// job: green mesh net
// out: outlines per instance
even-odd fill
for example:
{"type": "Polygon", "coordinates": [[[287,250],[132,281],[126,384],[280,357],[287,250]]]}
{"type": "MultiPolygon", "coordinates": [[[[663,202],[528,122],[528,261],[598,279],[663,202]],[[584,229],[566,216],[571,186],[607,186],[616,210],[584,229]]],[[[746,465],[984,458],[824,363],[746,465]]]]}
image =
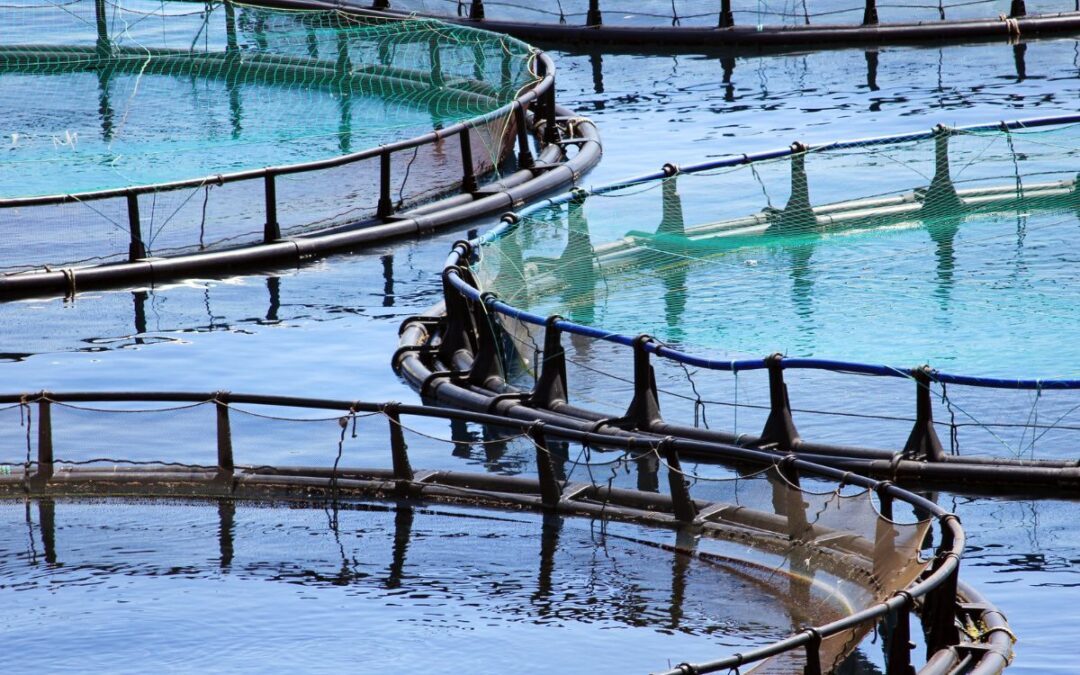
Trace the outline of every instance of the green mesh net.
{"type": "MultiPolygon", "coordinates": [[[[626,335],[650,334],[675,347],[715,358],[763,357],[771,353],[913,367],[925,363],[953,373],[1047,377],[1075,376],[1080,357],[1076,291],[1080,281],[1071,253],[1080,202],[1075,176],[1080,126],[1066,125],[1042,129],[942,132],[885,144],[839,144],[766,161],[754,161],[579,196],[535,211],[481,249],[476,271],[483,287],[509,303],[541,315],[560,314],[577,322],[626,335]]],[[[535,335],[518,345],[529,356],[535,335]]]]}
{"type": "Polygon", "coordinates": [[[0,269],[10,274],[53,266],[96,264],[238,246],[263,241],[269,201],[260,172],[267,167],[291,167],[276,178],[275,216],[281,237],[366,223],[386,214],[380,200],[380,159],[367,152],[397,142],[411,143],[391,155],[388,200],[397,212],[461,189],[467,161],[480,183],[495,179],[512,148],[515,126],[509,103],[538,81],[532,48],[511,38],[425,19],[378,21],[336,11],[287,11],[226,2],[76,0],[9,5],[0,8],[0,106],[6,111],[0,130],[5,162],[0,163],[0,217],[9,236],[0,248],[0,269]],[[460,134],[448,132],[457,123],[469,123],[471,153],[463,153],[460,134]],[[138,188],[138,215],[120,191],[138,188]],[[414,146],[411,140],[427,135],[429,140],[414,146]]]}
{"type": "Polygon", "coordinates": [[[397,21],[371,25],[335,12],[283,11],[227,3],[79,0],[0,9],[5,30],[0,40],[0,100],[6,112],[2,138],[8,150],[0,170],[0,197],[70,193],[156,183],[327,158],[417,135],[496,110],[535,80],[529,66],[532,51],[522,42],[425,20],[397,21]]]}

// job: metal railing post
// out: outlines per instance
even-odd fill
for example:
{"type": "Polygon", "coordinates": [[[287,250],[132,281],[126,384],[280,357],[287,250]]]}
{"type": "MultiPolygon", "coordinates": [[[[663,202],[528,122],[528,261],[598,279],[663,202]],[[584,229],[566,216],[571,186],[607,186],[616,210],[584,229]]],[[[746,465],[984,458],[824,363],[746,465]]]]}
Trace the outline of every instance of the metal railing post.
{"type": "Polygon", "coordinates": [[[734,26],[734,20],[731,5],[731,0],[721,0],[721,8],[719,16],[718,25],[719,28],[726,28],[734,26]]]}
{"type": "Polygon", "coordinates": [[[770,406],[770,411],[758,442],[759,446],[773,445],[782,450],[793,450],[800,441],[800,436],[793,421],[787,387],[784,379],[782,362],[783,354],[776,353],[766,358],[769,382],[770,406]]]}
{"type": "Polygon", "coordinates": [[[138,198],[138,194],[133,191],[129,191],[126,195],[129,229],[129,260],[134,261],[146,257],[146,252],[141,233],[141,224],[138,198]]]}
{"type": "Polygon", "coordinates": [[[462,188],[462,192],[468,194],[475,193],[479,188],[474,168],[471,141],[471,132],[470,128],[466,126],[459,134],[461,150],[461,156],[463,169],[462,188]]]}
{"type": "Polygon", "coordinates": [[[879,18],[875,0],[865,0],[864,14],[863,19],[863,25],[877,25],[879,22],[879,18]]]}
{"type": "Polygon", "coordinates": [[[563,318],[558,315],[552,315],[545,321],[545,327],[542,362],[534,365],[539,368],[539,375],[529,398],[529,404],[534,407],[550,409],[554,405],[566,403],[568,399],[568,391],[565,351],[561,343],[561,332],[555,324],[563,318]]]}
{"type": "Polygon", "coordinates": [[[674,514],[677,520],[684,523],[692,522],[698,513],[689,491],[689,485],[683,472],[673,437],[669,436],[662,440],[658,450],[663,456],[668,469],[668,479],[674,514]]]}
{"type": "Polygon", "coordinates": [[[928,365],[912,371],[912,378],[916,384],[916,421],[902,451],[902,456],[909,459],[932,461],[940,461],[944,459],[945,453],[934,426],[931,393],[932,372],[928,365]]]}
{"type": "Polygon", "coordinates": [[[277,216],[276,189],[275,175],[269,172],[264,175],[264,188],[265,202],[266,222],[264,226],[264,232],[263,239],[265,243],[270,243],[281,238],[280,229],[277,216]]]}
{"type": "Polygon", "coordinates": [[[535,165],[535,161],[531,150],[528,129],[528,120],[524,104],[517,104],[515,108],[515,120],[517,129],[518,151],[518,166],[523,169],[532,169],[535,165]]]}
{"type": "Polygon", "coordinates": [[[386,219],[393,215],[394,209],[391,197],[391,155],[389,151],[385,151],[380,154],[380,195],[377,208],[377,217],[381,219],[386,219]]]}
{"type": "Polygon", "coordinates": [[[392,455],[394,478],[400,481],[412,481],[415,475],[408,456],[406,443],[400,418],[399,403],[392,402],[383,407],[383,412],[388,419],[392,455]]]}
{"type": "Polygon", "coordinates": [[[54,465],[54,450],[52,434],[51,413],[51,401],[44,397],[44,392],[38,402],[38,432],[37,436],[38,444],[38,466],[34,477],[41,481],[46,481],[53,476],[54,465]]]}
{"type": "Polygon", "coordinates": [[[536,422],[529,427],[527,434],[534,444],[540,490],[542,503],[545,508],[554,509],[560,501],[562,492],[556,477],[547,448],[547,444],[543,422],[536,422]]]}
{"type": "Polygon", "coordinates": [[[599,4],[599,0],[590,0],[586,20],[586,25],[590,27],[601,26],[603,22],[602,19],[602,15],[599,4]]]}
{"type": "Polygon", "coordinates": [[[234,462],[233,449],[227,397],[219,393],[214,399],[216,411],[217,447],[217,466],[220,471],[230,473],[235,469],[234,462]]]}
{"type": "Polygon", "coordinates": [[[656,381],[647,346],[654,339],[650,336],[643,334],[634,339],[633,346],[633,377],[634,395],[631,403],[623,419],[635,429],[648,430],[653,428],[662,421],[658,399],[656,381]]]}

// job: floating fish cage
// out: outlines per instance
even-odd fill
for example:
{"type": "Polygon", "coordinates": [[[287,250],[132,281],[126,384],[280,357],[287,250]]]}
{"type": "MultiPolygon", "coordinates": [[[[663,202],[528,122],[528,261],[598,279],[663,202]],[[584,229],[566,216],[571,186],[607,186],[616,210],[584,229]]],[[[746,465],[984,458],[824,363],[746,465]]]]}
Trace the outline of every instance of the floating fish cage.
{"type": "Polygon", "coordinates": [[[820,48],[853,43],[876,44],[920,41],[1010,39],[1076,31],[1080,28],[1080,6],[1073,0],[1059,0],[1027,3],[1023,0],[983,0],[918,4],[841,0],[795,0],[779,2],[748,2],[744,0],[550,0],[529,3],[519,0],[374,0],[370,8],[381,12],[430,16],[463,24],[479,26],[533,40],[566,41],[590,44],[605,42],[639,46],[653,44],[717,47],[764,47],[802,45],[820,48]]]}
{"type": "MultiPolygon", "coordinates": [[[[483,602],[526,617],[576,616],[565,604],[585,604],[585,623],[610,622],[639,628],[663,625],[659,635],[682,636],[663,648],[670,661],[621,665],[685,675],[751,667],[745,672],[833,672],[851,659],[868,658],[889,673],[1001,672],[1011,658],[1013,636],[1002,614],[957,578],[965,536],[957,518],[931,500],[884,483],[789,456],[738,448],[729,451],[738,471],[689,464],[681,459],[702,441],[596,432],[447,408],[215,392],[40,393],[2,396],[4,464],[0,465],[1,527],[23,532],[10,538],[2,576],[22,589],[18,603],[30,603],[45,578],[51,604],[62,603],[80,579],[171,575],[198,581],[202,567],[256,581],[354,589],[334,611],[347,614],[389,588],[397,612],[413,598],[473,598],[475,581],[486,579],[483,602]],[[527,558],[513,554],[524,542],[540,546],[536,590],[519,574],[507,585],[492,582],[527,558]],[[591,548],[609,546],[629,551],[612,573],[591,548]],[[585,592],[574,578],[599,574],[589,584],[606,588],[595,600],[570,601],[585,592]],[[503,464],[462,471],[477,450],[488,460],[501,453],[503,464]],[[560,538],[573,553],[581,568],[561,569],[560,538]],[[446,570],[474,557],[483,550],[463,579],[446,570]],[[507,542],[507,527],[543,529],[507,542]],[[430,557],[424,572],[409,573],[410,562],[430,557]],[[431,521],[414,539],[415,519],[431,521]],[[390,573],[371,574],[384,557],[390,573]],[[383,531],[390,556],[377,552],[383,531]],[[911,654],[916,643],[926,647],[925,657],[911,654]],[[435,586],[416,586],[436,572],[435,586]],[[109,532],[106,542],[85,532],[109,532]]],[[[365,627],[377,642],[385,622],[377,613],[365,627]]],[[[159,636],[157,649],[169,650],[174,637],[159,636]]],[[[88,660],[115,648],[105,643],[88,660]]],[[[341,644],[321,657],[332,661],[341,644]]]]}
{"type": "Polygon", "coordinates": [[[572,182],[600,158],[595,127],[556,104],[553,64],[544,54],[513,38],[425,19],[381,19],[307,2],[276,2],[271,4],[79,0],[62,3],[3,8],[5,30],[0,42],[0,100],[5,101],[5,160],[0,167],[0,222],[7,234],[0,249],[0,296],[54,294],[248,266],[289,265],[323,254],[501,211],[532,196],[572,182]]]}
{"type": "Polygon", "coordinates": [[[456,244],[444,270],[444,303],[423,318],[406,322],[394,364],[425,396],[456,405],[613,433],[621,429],[768,449],[905,482],[938,481],[979,490],[1074,489],[1080,480],[1075,453],[1079,353],[1074,353],[1076,267],[1070,260],[1080,202],[1076,176],[1080,120],[1070,117],[934,130],[898,136],[785,148],[663,171],[591,191],[579,190],[511,215],[477,241],[456,244]]]}

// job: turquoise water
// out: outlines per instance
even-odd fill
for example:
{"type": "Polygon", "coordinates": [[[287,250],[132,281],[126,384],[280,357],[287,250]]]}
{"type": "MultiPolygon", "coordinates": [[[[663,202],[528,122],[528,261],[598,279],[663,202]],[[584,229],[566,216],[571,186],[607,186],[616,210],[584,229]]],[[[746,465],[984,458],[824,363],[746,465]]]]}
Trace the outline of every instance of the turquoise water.
{"type": "MultiPolygon", "coordinates": [[[[2,374],[8,390],[205,388],[416,401],[416,394],[387,370],[400,320],[439,301],[438,271],[453,241],[486,222],[321,262],[302,269],[219,280],[201,279],[147,290],[144,297],[125,291],[84,294],[69,302],[58,298],[0,305],[2,374]]],[[[893,48],[876,51],[877,70],[864,50],[742,58],[728,62],[721,57],[555,53],[564,103],[598,120],[605,140],[605,160],[584,182],[599,184],[657,169],[666,161],[688,163],[731,153],[772,148],[795,140],[818,141],[930,128],[936,123],[961,124],[1074,111],[1080,96],[1076,41],[1058,40],[1026,44],[1021,51],[1005,44],[933,49],[893,48]]],[[[1021,640],[1011,673],[1073,673],[1073,658],[1066,648],[1080,616],[1072,600],[1080,555],[1080,534],[1073,501],[958,497],[939,493],[939,501],[960,513],[970,538],[963,576],[1004,609],[1021,640]]],[[[912,415],[914,390],[907,384],[790,375],[793,406],[912,415]]],[[[524,447],[473,446],[417,449],[416,465],[530,473],[533,460],[524,447]]],[[[795,414],[807,438],[887,446],[904,441],[909,423],[795,414]]],[[[629,400],[629,387],[571,365],[575,401],[623,411],[629,400]]],[[[741,403],[765,403],[763,382],[744,375],[733,398],[730,378],[697,376],[704,397],[741,403]]],[[[764,418],[758,411],[710,405],[709,422],[716,426],[757,433],[764,418]]],[[[189,584],[185,602],[216,602],[225,587],[205,580],[218,578],[204,567],[189,584]]],[[[1021,400],[970,402],[1011,419],[1028,418],[1034,393],[1021,400]]],[[[595,348],[581,362],[605,370],[625,363],[605,349],[595,348]]],[[[1037,446],[1037,452],[1075,456],[1075,432],[1063,433],[1059,443],[1037,446]]],[[[35,659],[58,652],[55,642],[29,644],[24,651],[35,659]]],[[[266,606],[296,607],[301,602],[277,588],[266,606]]],[[[686,391],[685,374],[660,371],[664,386],[686,391]]],[[[191,636],[215,640],[218,631],[189,622],[191,636]]],[[[980,450],[998,447],[992,438],[969,440],[966,428],[960,438],[980,450]]],[[[71,597],[72,612],[91,607],[85,596],[71,597]]],[[[693,413],[665,398],[665,414],[693,413]]],[[[215,541],[207,541],[203,561],[218,558],[215,541]]],[[[280,654],[280,644],[253,646],[280,654]]],[[[206,456],[177,449],[187,460],[206,456]]],[[[776,295],[783,301],[791,286],[781,286],[776,295]]]]}
{"type": "Polygon", "coordinates": [[[429,111],[357,92],[344,94],[328,89],[314,91],[256,83],[230,84],[220,79],[194,79],[164,75],[117,74],[108,79],[107,104],[103,104],[102,83],[97,74],[27,75],[0,73],[0,106],[16,112],[3,122],[4,161],[0,165],[0,195],[7,197],[61,194],[174,181],[322,159],[425,133],[443,121],[429,111]],[[297,127],[298,115],[305,121],[297,127]]]}
{"type": "MultiPolygon", "coordinates": [[[[7,111],[0,126],[0,197],[51,195],[174,181],[329,158],[412,137],[485,112],[504,102],[465,102],[434,91],[422,95],[388,92],[388,84],[334,81],[333,72],[343,62],[346,68],[380,63],[427,72],[431,66],[426,43],[422,49],[389,36],[386,29],[359,28],[336,30],[325,21],[308,22],[299,14],[239,7],[231,18],[220,4],[208,11],[201,5],[143,0],[108,5],[103,26],[106,41],[99,42],[93,2],[82,0],[61,6],[0,9],[6,25],[0,49],[16,58],[0,68],[0,107],[7,111]],[[257,58],[289,57],[325,70],[316,74],[284,65],[258,68],[257,58]],[[92,63],[95,45],[118,61],[114,68],[103,68],[92,63]],[[231,49],[227,26],[235,27],[231,60],[207,61],[206,55],[222,55],[231,49]],[[27,56],[31,47],[44,42],[61,52],[27,56]],[[164,59],[159,50],[171,51],[173,60],[164,59]]],[[[512,63],[512,81],[502,83],[485,70],[484,52],[446,38],[446,77],[479,69],[481,79],[511,91],[522,85],[523,58],[512,63]]]]}
{"type": "MultiPolygon", "coordinates": [[[[1074,377],[1080,373],[1080,316],[1077,312],[1077,271],[1070,243],[1077,233],[1077,215],[1065,207],[1049,210],[1007,207],[993,213],[941,219],[899,218],[887,222],[786,236],[762,233],[692,240],[648,238],[661,219],[656,190],[649,197],[593,198],[584,209],[594,248],[582,256],[599,258],[600,269],[588,274],[570,258],[550,267],[538,261],[559,256],[567,244],[565,215],[549,220],[543,212],[536,214],[538,234],[514,234],[526,263],[525,290],[507,300],[545,316],[555,314],[626,335],[646,333],[691,353],[723,359],[759,357],[778,352],[794,357],[816,357],[907,367],[928,364],[943,371],[1003,377],[1074,377]],[[626,251],[629,258],[606,260],[603,246],[630,231],[644,234],[626,251]]],[[[481,263],[480,269],[513,267],[500,253],[506,246],[495,245],[491,253],[498,264],[481,263]]],[[[734,190],[733,182],[719,176],[708,182],[713,195],[734,190]]],[[[489,288],[518,290],[496,275],[489,288]]],[[[708,210],[687,208],[688,215],[732,210],[726,206],[708,210]]]]}

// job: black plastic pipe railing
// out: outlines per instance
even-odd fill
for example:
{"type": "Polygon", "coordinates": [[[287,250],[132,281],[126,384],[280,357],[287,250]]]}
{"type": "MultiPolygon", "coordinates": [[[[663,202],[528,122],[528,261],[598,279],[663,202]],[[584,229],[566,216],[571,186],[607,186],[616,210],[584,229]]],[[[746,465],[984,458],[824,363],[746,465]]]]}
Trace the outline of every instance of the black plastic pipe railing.
{"type": "MultiPolygon", "coordinates": [[[[28,463],[23,482],[45,495],[54,475],[52,406],[61,404],[138,402],[143,403],[205,403],[217,406],[218,454],[215,471],[229,475],[245,471],[233,457],[229,417],[230,405],[245,405],[335,411],[346,414],[383,413],[388,421],[394,470],[385,477],[395,481],[400,489],[416,481],[401,431],[403,417],[454,420],[491,426],[529,436],[537,447],[540,505],[553,509],[569,499],[552,473],[545,447],[549,439],[560,439],[594,446],[644,452],[664,452],[666,460],[678,467],[679,453],[697,446],[709,446],[711,452],[733,461],[777,467],[796,484],[800,473],[874,491],[883,502],[901,501],[935,519],[940,529],[940,544],[928,572],[910,587],[873,606],[826,625],[807,630],[763,648],[701,664],[680,666],[669,673],[705,673],[743,665],[801,648],[807,649],[808,663],[814,662],[820,639],[897,615],[906,632],[908,613],[920,602],[931,652],[944,654],[937,659],[944,663],[959,663],[961,653],[974,645],[962,642],[955,623],[964,612],[975,612],[986,626],[1004,625],[1004,630],[990,631],[981,659],[988,664],[1003,663],[1011,652],[1010,634],[1000,613],[976,595],[961,593],[963,604],[958,602],[958,571],[966,537],[957,517],[931,501],[888,482],[879,481],[789,455],[782,457],[768,451],[672,438],[659,444],[653,437],[622,434],[608,434],[460,409],[334,399],[221,392],[51,392],[0,394],[0,404],[36,407],[37,455],[32,475],[28,463]],[[973,605],[972,595],[981,604],[973,605]]],[[[668,498],[643,494],[646,503],[671,509],[675,523],[699,522],[686,485],[668,498]]],[[[909,649],[901,649],[886,673],[910,672],[909,649]]],[[[155,475],[142,466],[131,470],[132,476],[145,483],[155,475]]],[[[339,482],[336,472],[314,472],[333,483],[339,482]]],[[[0,482],[17,483],[20,477],[7,474],[0,482]]],[[[115,480],[125,470],[113,468],[109,473],[115,480]]],[[[89,474],[89,480],[107,480],[104,475],[89,474]]],[[[609,497],[626,491],[608,490],[609,497]]],[[[161,480],[170,480],[166,470],[161,480]]]]}
{"type": "MultiPolygon", "coordinates": [[[[557,21],[530,21],[493,18],[480,1],[472,4],[467,15],[426,11],[421,14],[460,24],[478,26],[533,41],[564,42],[589,44],[606,43],[630,46],[657,45],[700,47],[786,47],[809,46],[820,50],[855,44],[889,44],[893,43],[992,40],[1014,40],[1018,38],[1080,31],[1080,11],[1046,13],[1030,12],[1022,0],[1013,1],[1008,15],[969,19],[953,19],[943,15],[939,21],[880,21],[876,0],[865,0],[861,8],[861,22],[811,24],[807,21],[791,24],[741,23],[729,0],[717,0],[715,26],[683,26],[674,21],[661,22],[657,16],[655,25],[643,26],[621,25],[603,22],[603,2],[593,2],[581,23],[557,21]]],[[[412,13],[389,0],[344,0],[382,15],[406,15],[412,13]]]]}
{"type": "MultiPolygon", "coordinates": [[[[512,306],[469,284],[458,271],[459,266],[468,264],[468,254],[476,247],[496,240],[523,219],[536,212],[593,194],[607,194],[640,184],[670,177],[673,169],[680,174],[692,174],[791,156],[808,152],[823,152],[933,139],[943,131],[955,134],[1002,130],[1009,131],[1076,124],[1080,124],[1080,115],[1067,115],[946,128],[938,127],[930,131],[809,145],[796,142],[785,148],[725,158],[684,167],[668,164],[660,171],[582,192],[571,192],[532,205],[526,209],[504,216],[502,223],[467,245],[460,243],[452,249],[444,268],[448,282],[459,292],[470,300],[483,302],[493,311],[536,326],[547,326],[550,319],[512,306]]],[[[779,362],[783,370],[806,369],[910,379],[926,371],[932,382],[977,387],[1039,391],[1044,390],[1080,389],[1080,379],[982,377],[931,370],[927,372],[925,366],[906,367],[817,358],[784,358],[779,362]]],[[[687,365],[710,370],[734,372],[765,369],[769,367],[769,358],[751,359],[718,359],[701,356],[668,347],[656,341],[649,341],[643,347],[649,353],[687,365]]],[[[632,347],[640,336],[628,336],[558,318],[551,324],[560,331],[632,347]]]]}
{"type": "MultiPolygon", "coordinates": [[[[1010,389],[1076,389],[1080,383],[1075,380],[1049,380],[989,378],[938,372],[925,366],[908,368],[821,359],[787,358],[775,354],[761,359],[721,360],[685,353],[666,346],[648,336],[628,336],[576,323],[559,316],[543,317],[509,305],[476,285],[470,267],[475,246],[494,240],[538,210],[588,196],[588,192],[576,191],[535,204],[519,214],[507,214],[500,225],[473,242],[457,242],[449,253],[443,273],[444,305],[438,310],[446,319],[433,327],[431,317],[412,331],[407,325],[393,362],[425,395],[463,406],[556,423],[607,428],[630,427],[657,435],[766,448],[799,454],[815,461],[894,480],[946,483],[966,490],[1023,491],[1034,489],[1075,490],[1080,484],[1080,462],[1074,459],[1032,459],[948,456],[935,432],[930,387],[936,383],[1010,389]],[[801,438],[795,425],[783,375],[792,368],[909,379],[916,393],[916,420],[905,446],[898,450],[816,443],[801,438]],[[666,422],[660,415],[656,386],[651,373],[650,356],[696,367],[723,371],[768,370],[771,412],[760,436],[734,434],[666,422]],[[625,416],[617,420],[569,404],[564,359],[552,357],[563,350],[560,343],[563,332],[628,347],[634,353],[634,397],[625,416]],[[545,357],[533,391],[520,391],[505,381],[499,360],[498,322],[490,319],[501,315],[543,328],[545,357]]],[[[1064,116],[946,129],[819,145],[813,149],[850,148],[935,138],[938,134],[1041,127],[1080,123],[1080,116],[1064,116]]],[[[669,164],[662,171],[594,189],[590,194],[604,194],[652,180],[792,155],[808,146],[795,146],[746,156],[733,156],[681,169],[669,164]]]]}
{"type": "MultiPolygon", "coordinates": [[[[484,114],[423,135],[339,156],[296,164],[262,168],[163,183],[72,194],[0,199],[0,210],[125,198],[131,239],[128,262],[86,267],[55,266],[50,270],[0,275],[0,300],[59,293],[72,294],[79,290],[158,281],[189,274],[296,264],[318,256],[454,224],[509,209],[573,183],[600,160],[601,148],[595,126],[555,102],[555,65],[546,54],[534,50],[533,69],[537,81],[510,102],[484,114]],[[144,260],[145,250],[139,226],[139,195],[243,181],[262,181],[265,200],[265,222],[263,243],[238,248],[144,260]],[[528,125],[531,115],[533,127],[543,129],[540,162],[533,161],[525,127],[518,130],[519,171],[487,186],[395,214],[391,195],[391,157],[456,136],[462,140],[462,187],[476,186],[469,134],[471,130],[513,117],[517,125],[528,125]],[[327,232],[280,239],[275,181],[278,177],[339,167],[378,158],[380,162],[380,192],[375,222],[362,222],[348,227],[336,226],[327,232]],[[560,119],[574,119],[575,138],[560,138],[557,126],[560,119]],[[578,145],[578,153],[569,158],[562,145],[578,145]]],[[[352,10],[315,0],[260,0],[260,4],[275,8],[352,10]]]]}

